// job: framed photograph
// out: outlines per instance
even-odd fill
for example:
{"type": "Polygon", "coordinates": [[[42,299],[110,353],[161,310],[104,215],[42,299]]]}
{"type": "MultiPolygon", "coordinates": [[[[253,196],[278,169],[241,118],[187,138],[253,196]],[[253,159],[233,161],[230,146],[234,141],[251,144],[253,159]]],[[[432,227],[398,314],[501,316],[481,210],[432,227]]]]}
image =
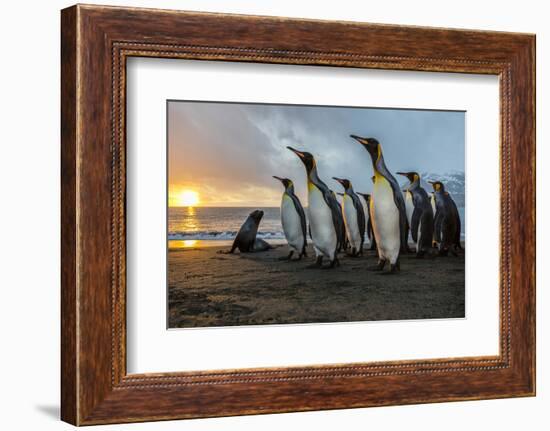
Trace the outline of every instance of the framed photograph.
{"type": "Polygon", "coordinates": [[[62,10],[62,401],[62,420],[82,425],[528,396],[535,395],[535,35],[80,5],[62,10]]]}
{"type": "MultiPolygon", "coordinates": [[[[170,100],[167,105],[168,155],[168,325],[169,329],[226,326],[465,318],[465,224],[465,111],[456,111],[261,104],[170,100]],[[350,137],[350,132],[370,130],[377,142],[350,137]],[[401,251],[400,231],[406,236],[404,243],[412,252],[401,251]],[[398,201],[394,202],[394,191],[389,185],[395,183],[398,201]],[[442,209],[437,220],[436,198],[442,209]],[[390,165],[398,172],[394,175],[388,170],[390,165]],[[327,192],[333,195],[332,201],[325,198],[327,192]],[[434,259],[450,255],[455,258],[434,259]],[[395,219],[385,223],[395,213],[395,219]]],[[[499,166],[492,166],[496,179],[499,166]]]]}

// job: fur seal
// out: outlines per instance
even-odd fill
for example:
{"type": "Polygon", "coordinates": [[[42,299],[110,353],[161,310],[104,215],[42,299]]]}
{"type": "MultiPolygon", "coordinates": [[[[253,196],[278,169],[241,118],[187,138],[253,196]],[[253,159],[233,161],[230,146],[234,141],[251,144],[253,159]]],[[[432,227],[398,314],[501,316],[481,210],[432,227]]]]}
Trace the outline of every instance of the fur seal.
{"type": "Polygon", "coordinates": [[[265,241],[259,238],[256,238],[257,233],[260,222],[264,214],[264,212],[260,210],[256,210],[250,213],[250,214],[239,230],[232,245],[231,250],[226,253],[233,253],[238,248],[241,253],[265,251],[272,247],[265,241]]]}

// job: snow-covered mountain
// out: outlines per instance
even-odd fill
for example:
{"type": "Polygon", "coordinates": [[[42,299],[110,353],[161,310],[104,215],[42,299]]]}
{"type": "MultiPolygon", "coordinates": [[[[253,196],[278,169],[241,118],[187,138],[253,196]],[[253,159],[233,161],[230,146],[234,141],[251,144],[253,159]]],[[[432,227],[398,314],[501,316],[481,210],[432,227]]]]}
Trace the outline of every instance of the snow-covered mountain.
{"type": "MultiPolygon", "coordinates": [[[[458,207],[465,207],[465,173],[460,171],[453,171],[443,174],[424,172],[420,173],[422,187],[430,194],[433,190],[433,186],[427,182],[430,181],[440,181],[444,184],[446,191],[450,193],[453,199],[458,207]]],[[[407,180],[400,182],[403,189],[408,184],[407,180]]]]}

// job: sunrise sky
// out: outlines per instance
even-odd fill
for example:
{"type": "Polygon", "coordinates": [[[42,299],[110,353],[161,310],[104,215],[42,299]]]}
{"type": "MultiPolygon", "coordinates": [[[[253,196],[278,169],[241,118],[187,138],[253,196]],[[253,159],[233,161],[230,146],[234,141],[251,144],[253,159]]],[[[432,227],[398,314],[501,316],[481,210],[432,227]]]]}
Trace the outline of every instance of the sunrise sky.
{"type": "Polygon", "coordinates": [[[372,165],[367,151],[348,136],[352,134],[377,138],[381,142],[386,163],[391,172],[410,170],[442,174],[452,171],[464,171],[465,113],[450,111],[424,111],[388,109],[323,107],[169,101],[168,106],[168,154],[169,206],[233,206],[260,207],[279,206],[283,186],[271,176],[288,177],[294,181],[299,196],[306,206],[306,176],[304,166],[295,155],[286,149],[287,145],[313,153],[317,161],[319,176],[331,188],[341,192],[341,188],[331,177],[336,176],[350,179],[356,191],[369,192],[371,188],[372,165]]]}

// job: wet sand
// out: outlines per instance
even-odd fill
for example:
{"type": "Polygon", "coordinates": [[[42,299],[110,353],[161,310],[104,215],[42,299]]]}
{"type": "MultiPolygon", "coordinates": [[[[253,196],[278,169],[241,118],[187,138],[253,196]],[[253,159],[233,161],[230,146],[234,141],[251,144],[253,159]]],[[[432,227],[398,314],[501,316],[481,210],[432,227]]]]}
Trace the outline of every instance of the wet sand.
{"type": "Polygon", "coordinates": [[[307,269],[313,261],[313,250],[309,248],[309,257],[298,262],[279,261],[289,252],[286,246],[277,246],[273,250],[259,253],[241,254],[237,251],[232,255],[218,253],[223,247],[206,247],[183,249],[171,249],[168,253],[168,278],[169,328],[178,328],[245,325],[364,321],[444,318],[460,318],[465,316],[465,286],[464,255],[419,259],[413,254],[401,256],[401,272],[395,275],[384,275],[369,270],[377,261],[375,253],[367,250],[364,257],[356,258],[340,255],[341,266],[333,269],[307,269]]]}

